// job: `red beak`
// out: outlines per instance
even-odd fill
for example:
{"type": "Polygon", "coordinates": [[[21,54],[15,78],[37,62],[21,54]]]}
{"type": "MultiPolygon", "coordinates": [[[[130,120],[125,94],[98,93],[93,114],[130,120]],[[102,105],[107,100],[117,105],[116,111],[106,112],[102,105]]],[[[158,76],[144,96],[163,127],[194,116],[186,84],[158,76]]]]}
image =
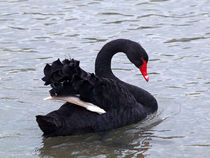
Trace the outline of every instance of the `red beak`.
{"type": "Polygon", "coordinates": [[[143,59],[142,58],[143,64],[140,68],[139,68],[143,76],[148,83],[149,79],[149,78],[147,74],[147,64],[145,60],[143,59]]]}

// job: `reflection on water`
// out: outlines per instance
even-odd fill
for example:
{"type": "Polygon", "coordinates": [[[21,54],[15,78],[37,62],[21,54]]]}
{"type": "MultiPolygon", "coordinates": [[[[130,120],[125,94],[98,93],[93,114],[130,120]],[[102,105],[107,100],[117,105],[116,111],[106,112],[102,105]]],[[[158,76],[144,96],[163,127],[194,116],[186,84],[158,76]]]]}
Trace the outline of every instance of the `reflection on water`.
{"type": "Polygon", "coordinates": [[[210,140],[210,105],[209,94],[210,82],[210,57],[209,53],[210,47],[210,7],[210,2],[205,0],[195,1],[182,1],[178,2],[173,0],[144,0],[140,2],[136,0],[129,1],[123,0],[118,1],[90,0],[77,1],[69,0],[53,1],[47,0],[43,1],[23,0],[1,0],[0,5],[0,112],[0,153],[1,157],[88,157],[159,157],[163,158],[174,157],[210,157],[210,140]],[[68,137],[63,137],[43,139],[42,134],[35,120],[35,114],[45,114],[62,106],[57,102],[46,102],[41,99],[48,96],[49,87],[45,87],[40,79],[43,77],[43,69],[46,63],[50,63],[58,58],[62,59],[71,57],[81,61],[81,65],[86,71],[94,72],[94,61],[98,51],[106,42],[119,38],[126,38],[140,42],[149,54],[148,72],[151,82],[146,83],[136,68],[130,63],[125,55],[119,53],[114,58],[112,62],[113,71],[118,77],[126,82],[139,86],[149,91],[158,99],[159,109],[156,115],[150,117],[144,122],[118,129],[105,134],[91,134],[68,137]]]}
{"type": "MultiPolygon", "coordinates": [[[[65,157],[74,157],[83,156],[87,157],[87,155],[91,157],[100,155],[101,156],[115,157],[115,155],[122,156],[132,156],[143,157],[147,155],[146,152],[148,150],[152,147],[150,143],[151,140],[156,137],[151,129],[155,126],[161,123],[164,120],[158,120],[156,116],[154,115],[148,118],[142,123],[125,127],[105,133],[93,134],[89,134],[77,136],[65,137],[50,138],[42,140],[43,147],[39,149],[40,156],[43,157],[47,156],[56,158],[65,157]]],[[[164,138],[167,139],[173,139],[172,138],[164,138]]]]}

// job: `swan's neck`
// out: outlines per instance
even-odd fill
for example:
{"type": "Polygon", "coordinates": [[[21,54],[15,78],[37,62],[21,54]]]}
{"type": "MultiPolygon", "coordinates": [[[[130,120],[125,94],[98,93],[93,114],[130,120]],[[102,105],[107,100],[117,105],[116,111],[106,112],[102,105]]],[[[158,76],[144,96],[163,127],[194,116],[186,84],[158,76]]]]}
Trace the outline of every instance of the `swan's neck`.
{"type": "Polygon", "coordinates": [[[126,54],[128,51],[127,44],[127,40],[116,40],[111,42],[110,42],[103,46],[103,47],[98,54],[96,59],[95,66],[95,71],[96,75],[102,77],[106,78],[115,79],[119,80],[113,73],[111,69],[111,60],[114,55],[119,52],[122,52],[126,54]]]}
{"type": "Polygon", "coordinates": [[[112,41],[108,43],[102,48],[97,56],[95,64],[95,74],[100,77],[118,80],[121,84],[122,84],[131,92],[138,102],[147,107],[151,109],[152,107],[153,112],[157,110],[157,102],[155,98],[148,92],[140,88],[129,84],[122,81],[116,77],[113,73],[111,69],[111,60],[114,55],[119,52],[122,52],[126,54],[126,56],[129,52],[129,48],[134,42],[131,44],[132,41],[121,39],[113,41],[112,41]]]}

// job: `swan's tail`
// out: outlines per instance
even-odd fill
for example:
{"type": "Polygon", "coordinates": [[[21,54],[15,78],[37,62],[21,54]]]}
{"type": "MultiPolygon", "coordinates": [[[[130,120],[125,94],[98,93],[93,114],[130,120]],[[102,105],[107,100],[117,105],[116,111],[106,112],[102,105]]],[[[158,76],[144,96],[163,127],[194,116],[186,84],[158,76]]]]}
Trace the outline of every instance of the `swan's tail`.
{"type": "Polygon", "coordinates": [[[37,115],[36,118],[36,120],[40,128],[43,132],[44,133],[43,135],[47,137],[48,136],[52,135],[52,134],[56,133],[56,132],[61,126],[61,122],[54,117],[47,116],[37,115]]]}

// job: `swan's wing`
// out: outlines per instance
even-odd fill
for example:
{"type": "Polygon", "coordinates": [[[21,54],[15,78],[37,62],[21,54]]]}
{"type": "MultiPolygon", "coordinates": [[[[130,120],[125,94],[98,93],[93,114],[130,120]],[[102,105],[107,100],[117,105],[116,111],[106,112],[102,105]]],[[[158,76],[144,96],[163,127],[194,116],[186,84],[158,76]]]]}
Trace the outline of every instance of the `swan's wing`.
{"type": "Polygon", "coordinates": [[[115,80],[104,78],[97,77],[96,75],[86,72],[79,67],[79,61],[73,60],[66,60],[62,61],[58,60],[54,61],[51,65],[47,65],[44,69],[44,75],[43,81],[45,81],[45,85],[51,85],[52,89],[50,90],[50,94],[52,97],[46,100],[61,100],[81,106],[85,108],[90,111],[96,112],[100,114],[105,113],[105,108],[107,112],[109,108],[110,109],[119,109],[120,106],[130,106],[135,105],[136,101],[132,94],[122,85],[115,80]],[[95,105],[89,102],[81,101],[84,100],[88,100],[96,104],[95,105]],[[74,96],[78,94],[81,96],[74,96]],[[63,97],[67,95],[69,97],[63,97]],[[96,105],[100,105],[100,107],[96,106],[96,105]],[[78,99],[81,98],[82,100],[78,99]]]}
{"type": "Polygon", "coordinates": [[[83,107],[92,112],[95,112],[99,114],[103,114],[107,112],[103,109],[99,107],[98,106],[91,103],[80,100],[79,97],[75,96],[66,96],[64,97],[48,97],[43,99],[46,100],[60,100],[75,104],[76,105],[83,107]]]}

